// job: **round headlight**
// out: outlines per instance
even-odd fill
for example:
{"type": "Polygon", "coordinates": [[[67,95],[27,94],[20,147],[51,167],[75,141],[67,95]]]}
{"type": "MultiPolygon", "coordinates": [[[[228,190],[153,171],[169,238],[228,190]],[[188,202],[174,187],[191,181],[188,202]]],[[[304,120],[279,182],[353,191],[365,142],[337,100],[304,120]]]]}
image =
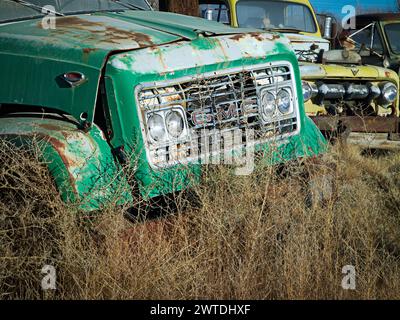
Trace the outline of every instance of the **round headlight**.
{"type": "Polygon", "coordinates": [[[278,92],[276,100],[277,106],[280,112],[283,114],[289,113],[291,109],[291,95],[287,89],[283,89],[278,92]]]}
{"type": "Polygon", "coordinates": [[[170,136],[174,138],[179,138],[184,130],[184,120],[181,114],[177,111],[171,111],[167,114],[166,119],[166,124],[167,130],[170,136]]]}
{"type": "Polygon", "coordinates": [[[388,105],[392,103],[396,100],[397,96],[397,86],[391,83],[385,83],[381,88],[381,98],[383,105],[388,105]]]}
{"type": "Polygon", "coordinates": [[[306,102],[313,98],[317,96],[319,92],[317,87],[316,84],[305,81],[302,81],[302,90],[304,102],[306,102]]]}
{"type": "Polygon", "coordinates": [[[164,140],[166,133],[163,117],[158,114],[154,114],[149,117],[147,121],[148,131],[152,139],[157,142],[164,140]]]}
{"type": "Polygon", "coordinates": [[[274,115],[276,108],[276,102],[275,97],[272,93],[268,92],[266,92],[262,95],[261,100],[261,115],[264,120],[267,121],[274,115]]]}

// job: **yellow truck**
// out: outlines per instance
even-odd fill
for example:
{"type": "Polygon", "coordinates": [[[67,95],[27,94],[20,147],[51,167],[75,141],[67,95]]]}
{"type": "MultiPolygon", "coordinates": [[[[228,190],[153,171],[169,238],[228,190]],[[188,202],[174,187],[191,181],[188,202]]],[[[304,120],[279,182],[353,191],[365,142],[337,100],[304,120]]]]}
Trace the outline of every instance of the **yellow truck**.
{"type": "Polygon", "coordinates": [[[340,137],[350,142],[356,143],[365,147],[390,149],[400,147],[399,94],[398,96],[399,78],[394,71],[380,67],[363,64],[362,57],[355,51],[345,49],[331,50],[332,30],[332,18],[328,17],[322,21],[324,32],[323,36],[314,9],[308,0],[200,0],[200,15],[204,18],[239,27],[260,29],[282,33],[289,39],[299,61],[303,86],[304,99],[306,103],[306,111],[323,133],[329,137],[340,137]]]}

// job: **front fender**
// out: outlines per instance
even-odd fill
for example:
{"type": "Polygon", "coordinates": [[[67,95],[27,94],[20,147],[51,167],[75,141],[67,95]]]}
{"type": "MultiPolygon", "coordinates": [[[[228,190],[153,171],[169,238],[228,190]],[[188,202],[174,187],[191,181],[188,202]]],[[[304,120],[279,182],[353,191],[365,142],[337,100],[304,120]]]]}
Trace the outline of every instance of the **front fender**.
{"type": "Polygon", "coordinates": [[[75,124],[59,120],[27,117],[29,118],[6,118],[0,119],[0,136],[20,145],[26,145],[36,139],[41,147],[41,156],[46,163],[59,191],[62,198],[65,202],[73,202],[78,204],[80,209],[87,211],[98,210],[107,205],[128,203],[132,201],[131,189],[114,159],[109,146],[98,127],[94,126],[86,133],[77,129],[75,124]]]}

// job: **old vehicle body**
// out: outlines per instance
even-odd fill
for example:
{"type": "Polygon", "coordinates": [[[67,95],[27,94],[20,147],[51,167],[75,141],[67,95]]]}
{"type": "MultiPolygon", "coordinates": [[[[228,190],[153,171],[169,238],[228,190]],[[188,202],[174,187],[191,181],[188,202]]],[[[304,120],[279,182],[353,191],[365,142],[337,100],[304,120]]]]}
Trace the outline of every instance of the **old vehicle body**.
{"type": "Polygon", "coordinates": [[[178,191],[198,181],[202,164],[195,156],[199,150],[206,152],[210,140],[192,147],[192,141],[217,130],[240,131],[239,147],[244,148],[247,129],[252,128],[255,133],[254,143],[256,152],[273,152],[267,163],[280,163],[294,159],[317,155],[325,151],[326,141],[312,121],[305,115],[300,75],[296,57],[285,39],[276,34],[235,29],[201,19],[147,10],[146,1],[89,1],[82,7],[75,1],[31,1],[32,6],[23,6],[13,1],[2,1],[0,29],[0,137],[23,144],[35,137],[45,140],[44,157],[65,201],[82,201],[82,209],[95,210],[111,202],[129,203],[136,189],[146,199],[178,191]],[[47,28],[42,25],[49,19],[41,13],[40,6],[51,3],[54,7],[55,28],[47,28]],[[128,179],[121,168],[125,163],[134,168],[134,179],[128,179]],[[266,98],[285,93],[287,99],[270,101],[266,98]]]}
{"type": "MultiPolygon", "coordinates": [[[[363,64],[360,56],[355,51],[341,50],[330,50],[330,41],[322,36],[315,13],[308,0],[209,0],[200,0],[200,12],[204,17],[237,27],[252,27],[280,32],[287,36],[298,57],[305,92],[307,96],[306,111],[322,131],[330,136],[339,134],[351,141],[366,146],[385,148],[398,147],[399,121],[399,109],[398,92],[399,80],[396,73],[387,69],[363,64]]],[[[332,32],[332,28],[327,28],[327,33],[332,32]]]]}
{"type": "Polygon", "coordinates": [[[371,14],[358,15],[356,18],[356,30],[350,31],[349,38],[354,41],[353,43],[356,49],[361,52],[363,63],[386,67],[398,72],[400,71],[400,13],[369,13],[371,14]]]}

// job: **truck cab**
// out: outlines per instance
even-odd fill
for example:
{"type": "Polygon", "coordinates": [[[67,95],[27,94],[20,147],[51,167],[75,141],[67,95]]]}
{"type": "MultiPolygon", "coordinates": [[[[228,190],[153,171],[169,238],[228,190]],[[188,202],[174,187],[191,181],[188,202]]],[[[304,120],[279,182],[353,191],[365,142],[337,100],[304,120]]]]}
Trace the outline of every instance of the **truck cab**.
{"type": "Polygon", "coordinates": [[[327,136],[338,135],[364,146],[379,146],[383,148],[398,145],[399,123],[398,75],[392,70],[376,66],[364,64],[361,56],[354,50],[331,50],[332,28],[327,27],[323,38],[314,9],[308,0],[263,0],[259,1],[247,0],[200,0],[200,14],[205,18],[212,19],[236,27],[252,27],[284,34],[289,40],[299,61],[306,104],[306,112],[327,136]]]}
{"type": "Polygon", "coordinates": [[[318,156],[326,151],[326,141],[316,126],[305,114],[301,79],[297,60],[288,42],[283,36],[253,29],[237,29],[197,18],[153,11],[145,0],[98,1],[38,0],[23,1],[2,0],[0,6],[0,137],[19,145],[29,145],[33,139],[39,139],[43,146],[43,157],[63,199],[67,202],[79,203],[79,209],[91,211],[100,209],[110,204],[131,204],[136,194],[145,200],[177,192],[200,182],[203,165],[211,158],[233,157],[250,149],[267,164],[281,164],[292,160],[318,156]]]}
{"type": "Polygon", "coordinates": [[[371,13],[367,14],[359,15],[356,18],[356,29],[346,33],[348,35],[342,39],[342,43],[344,46],[348,45],[352,46],[359,51],[362,57],[363,63],[379,66],[391,69],[398,73],[400,70],[400,43],[398,42],[400,38],[400,13],[371,13]]]}

